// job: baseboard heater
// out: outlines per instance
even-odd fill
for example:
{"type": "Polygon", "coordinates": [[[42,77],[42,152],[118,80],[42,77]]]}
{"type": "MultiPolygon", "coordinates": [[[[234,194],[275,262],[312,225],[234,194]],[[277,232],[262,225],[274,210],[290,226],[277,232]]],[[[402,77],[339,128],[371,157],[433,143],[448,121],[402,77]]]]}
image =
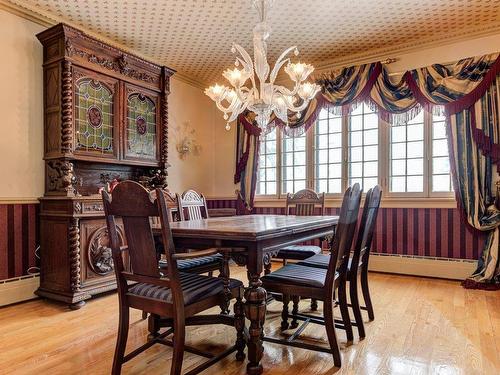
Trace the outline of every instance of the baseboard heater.
{"type": "Polygon", "coordinates": [[[472,274],[476,268],[477,262],[472,260],[444,258],[419,256],[372,253],[370,254],[369,271],[383,272],[409,275],[430,277],[459,280],[463,280],[472,274]]]}
{"type": "Polygon", "coordinates": [[[40,284],[40,278],[38,273],[36,274],[28,275],[20,277],[3,280],[0,280],[0,306],[3,306],[15,303],[32,299],[37,297],[34,293],[40,284]]]}

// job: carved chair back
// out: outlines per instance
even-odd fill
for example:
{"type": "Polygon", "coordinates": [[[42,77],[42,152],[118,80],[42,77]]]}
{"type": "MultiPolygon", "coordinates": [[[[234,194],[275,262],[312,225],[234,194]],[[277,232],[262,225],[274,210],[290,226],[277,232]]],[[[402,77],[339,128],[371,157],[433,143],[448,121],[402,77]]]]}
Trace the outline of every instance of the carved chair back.
{"type": "Polygon", "coordinates": [[[159,188],[154,192],[149,192],[141,185],[133,181],[123,181],[116,186],[111,195],[104,191],[102,193],[105,213],[110,239],[113,258],[118,285],[118,289],[121,303],[127,299],[128,281],[141,282],[171,289],[174,308],[182,308],[184,302],[175,258],[172,256],[175,252],[173,240],[169,224],[169,216],[167,204],[164,193],[159,188]],[[157,257],[151,222],[151,217],[159,217],[167,262],[174,267],[168,267],[167,277],[160,272],[157,257]],[[128,247],[120,246],[116,222],[117,218],[123,221],[124,233],[128,247]],[[126,271],[123,264],[123,253],[127,253],[130,260],[130,271],[126,271]]]}
{"type": "Polygon", "coordinates": [[[286,207],[286,215],[290,215],[292,211],[292,208],[294,208],[293,213],[299,216],[311,216],[316,214],[316,209],[320,207],[320,215],[324,215],[325,199],[325,193],[318,194],[314,190],[308,189],[303,189],[293,194],[289,193],[287,194],[286,207]]]}
{"type": "Polygon", "coordinates": [[[347,273],[348,262],[355,232],[359,210],[362,190],[360,189],[360,185],[357,183],[347,189],[344,195],[335,235],[331,245],[331,254],[326,279],[326,285],[329,290],[332,294],[335,287],[335,281],[344,278],[347,273]],[[335,278],[337,271],[341,277],[335,278]]]}
{"type": "Polygon", "coordinates": [[[351,264],[351,272],[356,273],[359,266],[360,267],[366,267],[368,264],[368,259],[371,246],[375,229],[375,226],[381,199],[382,191],[378,185],[368,191],[365,198],[364,206],[354,250],[353,258],[351,264]]]}
{"type": "Polygon", "coordinates": [[[184,192],[183,191],[182,195],[177,194],[178,208],[180,219],[181,221],[186,220],[196,220],[208,218],[208,211],[205,197],[193,190],[188,190],[184,192]]]}
{"type": "MultiPolygon", "coordinates": [[[[167,205],[169,209],[169,219],[171,222],[176,221],[180,221],[180,217],[178,211],[178,202],[176,194],[162,189],[162,192],[165,198],[167,205]]],[[[161,225],[159,217],[151,217],[151,223],[153,227],[160,227],[161,225]]],[[[152,194],[156,195],[156,191],[153,191],[152,194]]]]}

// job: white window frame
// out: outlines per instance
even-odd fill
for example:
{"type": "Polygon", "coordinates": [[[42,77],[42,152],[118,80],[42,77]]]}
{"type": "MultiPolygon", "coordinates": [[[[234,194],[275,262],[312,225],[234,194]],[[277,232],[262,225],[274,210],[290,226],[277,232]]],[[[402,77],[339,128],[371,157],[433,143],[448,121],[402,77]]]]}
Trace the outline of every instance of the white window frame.
{"type": "MultiPolygon", "coordinates": [[[[381,187],[383,191],[383,201],[393,200],[399,202],[403,202],[406,200],[430,200],[454,202],[454,192],[432,192],[432,118],[432,114],[424,112],[424,164],[423,168],[424,192],[390,192],[389,187],[390,149],[390,125],[379,118],[378,135],[379,144],[378,145],[379,160],[378,169],[378,183],[381,187]]],[[[347,161],[348,155],[348,115],[343,115],[342,120],[342,193],[326,193],[326,200],[338,200],[342,198],[343,192],[348,188],[348,165],[347,161]]],[[[283,135],[281,130],[277,129],[276,139],[277,165],[277,194],[269,195],[256,194],[256,201],[277,200],[281,200],[287,197],[287,192],[283,192],[282,169],[282,149],[283,135]]],[[[308,130],[306,134],[306,187],[315,190],[315,165],[314,163],[315,155],[314,144],[316,127],[314,123],[308,130]]]]}

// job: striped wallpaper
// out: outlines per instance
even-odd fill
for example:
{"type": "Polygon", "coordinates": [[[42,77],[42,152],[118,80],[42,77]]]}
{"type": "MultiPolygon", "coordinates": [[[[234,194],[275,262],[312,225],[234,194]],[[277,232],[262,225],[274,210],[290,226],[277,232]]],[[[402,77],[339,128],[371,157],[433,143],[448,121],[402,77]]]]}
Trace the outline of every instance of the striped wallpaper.
{"type": "MultiPolygon", "coordinates": [[[[457,209],[439,208],[380,208],[372,251],[378,253],[477,260],[486,236],[470,231],[461,221],[460,215],[457,209]]],[[[38,243],[37,218],[38,204],[0,204],[0,280],[27,275],[29,268],[37,265],[35,254],[35,249],[38,243]]],[[[236,200],[207,200],[208,208],[236,208],[236,200]]],[[[284,214],[284,207],[256,207],[253,213],[264,214],[284,214]]],[[[325,213],[333,215],[337,213],[339,208],[327,208],[325,213]]]]}
{"type": "Polygon", "coordinates": [[[35,249],[38,243],[37,218],[38,204],[0,204],[0,280],[3,280],[26,275],[28,274],[28,268],[36,266],[35,249]]]}
{"type": "MultiPolygon", "coordinates": [[[[448,258],[477,260],[485,239],[483,234],[472,231],[462,223],[459,211],[455,208],[380,208],[372,250],[377,253],[448,258]]],[[[236,208],[236,200],[209,200],[207,204],[209,208],[236,208]]],[[[253,212],[259,214],[285,214],[285,207],[256,207],[253,212]]],[[[338,213],[339,208],[326,208],[326,214],[334,215],[338,213]]]]}

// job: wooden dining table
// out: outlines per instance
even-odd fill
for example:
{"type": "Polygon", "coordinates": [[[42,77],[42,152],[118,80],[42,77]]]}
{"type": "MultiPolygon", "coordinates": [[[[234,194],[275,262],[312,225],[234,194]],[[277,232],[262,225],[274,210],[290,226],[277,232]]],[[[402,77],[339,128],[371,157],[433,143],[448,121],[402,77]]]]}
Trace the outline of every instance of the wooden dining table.
{"type": "Polygon", "coordinates": [[[197,220],[173,222],[170,224],[176,249],[203,249],[212,247],[230,249],[229,253],[232,259],[240,266],[246,266],[248,277],[248,285],[245,289],[245,316],[250,322],[247,341],[248,353],[247,373],[252,375],[261,374],[263,370],[261,363],[263,352],[263,330],[266,312],[266,302],[267,294],[260,279],[264,264],[283,247],[319,238],[324,238],[332,234],[338,222],[338,216],[305,216],[283,215],[246,215],[242,216],[220,217],[197,220]]]}

